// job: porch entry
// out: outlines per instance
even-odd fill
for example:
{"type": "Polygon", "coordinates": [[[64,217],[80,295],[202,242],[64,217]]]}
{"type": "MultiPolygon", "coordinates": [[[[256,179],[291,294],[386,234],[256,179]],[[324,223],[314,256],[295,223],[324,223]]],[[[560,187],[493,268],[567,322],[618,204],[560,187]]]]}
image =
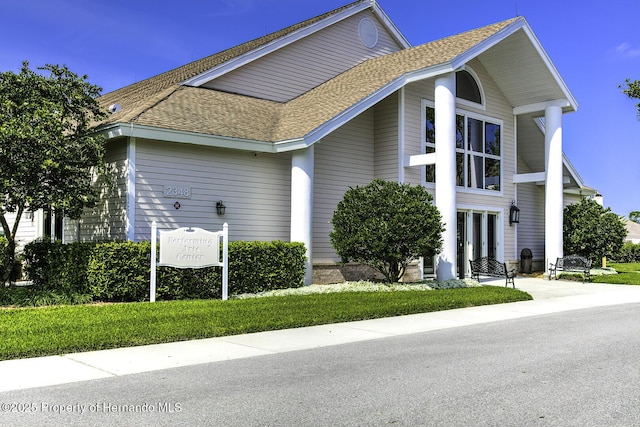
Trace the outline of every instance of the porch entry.
{"type": "Polygon", "coordinates": [[[500,227],[499,225],[500,217],[498,212],[471,210],[463,210],[457,212],[457,269],[459,278],[464,278],[470,276],[469,265],[469,259],[476,259],[483,256],[487,256],[498,259],[503,259],[500,250],[500,227]]]}

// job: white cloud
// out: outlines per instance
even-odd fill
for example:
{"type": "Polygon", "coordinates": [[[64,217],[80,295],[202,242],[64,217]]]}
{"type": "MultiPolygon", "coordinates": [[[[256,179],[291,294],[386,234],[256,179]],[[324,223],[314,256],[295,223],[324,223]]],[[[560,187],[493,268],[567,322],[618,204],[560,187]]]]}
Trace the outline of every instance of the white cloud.
{"type": "Polygon", "coordinates": [[[623,57],[628,58],[640,57],[640,48],[634,48],[629,42],[624,42],[616,47],[615,50],[616,54],[623,57]]]}

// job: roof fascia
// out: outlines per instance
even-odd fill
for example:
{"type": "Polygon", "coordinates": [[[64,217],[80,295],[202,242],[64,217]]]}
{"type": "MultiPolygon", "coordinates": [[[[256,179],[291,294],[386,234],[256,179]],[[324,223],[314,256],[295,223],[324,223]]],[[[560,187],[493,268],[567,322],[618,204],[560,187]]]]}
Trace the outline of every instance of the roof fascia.
{"type": "Polygon", "coordinates": [[[462,67],[462,66],[497,44],[509,37],[519,30],[526,26],[526,21],[521,17],[505,27],[488,37],[481,42],[454,58],[451,62],[457,67],[462,67]]]}
{"type": "MultiPolygon", "coordinates": [[[[576,168],[573,165],[565,153],[563,151],[563,165],[567,170],[574,180],[580,189],[588,189],[584,183],[576,168]]],[[[546,133],[546,125],[544,121],[540,118],[535,118],[534,121],[540,130],[543,135],[546,133]]]]}
{"type": "Polygon", "coordinates": [[[562,78],[546,52],[523,16],[515,21],[457,57],[452,62],[455,68],[459,68],[468,62],[520,30],[523,31],[536,50],[564,95],[563,98],[567,100],[569,108],[573,111],[578,110],[578,104],[575,98],[562,78]]]}
{"type": "Polygon", "coordinates": [[[577,111],[578,107],[577,101],[562,78],[560,74],[555,66],[530,27],[523,17],[524,25],[523,30],[531,41],[535,49],[536,49],[548,68],[556,82],[563,92],[566,98],[569,102],[573,111],[577,111]]]}
{"type": "MultiPolygon", "coordinates": [[[[331,119],[310,132],[304,137],[305,147],[312,145],[327,135],[356,117],[360,114],[381,101],[388,96],[410,83],[421,80],[432,78],[455,70],[450,63],[444,63],[434,66],[404,74],[351,107],[345,110],[331,119]]],[[[289,148],[291,142],[276,142],[277,151],[286,151],[293,149],[302,148],[299,141],[296,140],[297,148],[289,148]]]]}
{"type": "Polygon", "coordinates": [[[517,116],[525,114],[541,112],[545,110],[547,107],[554,106],[560,107],[564,110],[565,108],[569,108],[573,111],[576,111],[570,100],[566,99],[560,99],[556,100],[525,105],[518,106],[513,108],[513,114],[517,116]]]}
{"type": "Polygon", "coordinates": [[[570,161],[568,157],[567,157],[565,153],[563,153],[563,164],[567,169],[570,174],[576,182],[579,188],[583,189],[587,188],[577,170],[570,161]]]}
{"type": "Polygon", "coordinates": [[[109,139],[121,137],[131,137],[197,145],[220,148],[225,148],[266,153],[276,153],[274,143],[269,142],[219,136],[207,135],[198,133],[167,129],[129,123],[115,123],[100,130],[99,132],[109,139]]]}
{"type": "Polygon", "coordinates": [[[566,194],[570,194],[582,196],[594,196],[598,194],[597,190],[587,187],[581,187],[579,188],[571,188],[563,189],[563,193],[566,194]]]}
{"type": "Polygon", "coordinates": [[[397,27],[391,20],[384,10],[380,6],[376,0],[372,0],[372,7],[374,12],[378,17],[383,24],[391,34],[398,43],[405,49],[412,47],[410,43],[397,27]]]}
{"type": "MultiPolygon", "coordinates": [[[[254,49],[244,54],[234,58],[207,71],[180,83],[183,85],[194,86],[200,86],[205,84],[210,81],[282,48],[339,22],[373,6],[375,11],[375,0],[370,0],[356,4],[349,8],[327,17],[322,20],[309,25],[254,49]]],[[[388,24],[381,16],[381,20],[386,25],[388,24]]],[[[393,32],[394,24],[393,27],[389,27],[389,31],[393,32]]]]}

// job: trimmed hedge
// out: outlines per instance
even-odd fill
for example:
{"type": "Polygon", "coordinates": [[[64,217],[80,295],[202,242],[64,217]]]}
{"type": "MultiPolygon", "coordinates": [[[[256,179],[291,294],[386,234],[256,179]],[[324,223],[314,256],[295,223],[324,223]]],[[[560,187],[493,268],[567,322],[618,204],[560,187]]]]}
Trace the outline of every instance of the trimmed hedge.
{"type": "Polygon", "coordinates": [[[23,255],[25,262],[25,272],[28,279],[32,281],[34,286],[47,290],[56,290],[86,294],[90,292],[87,282],[87,268],[90,258],[97,243],[92,242],[64,244],[58,241],[47,239],[27,243],[24,249],[23,255]]]}
{"type": "Polygon", "coordinates": [[[299,287],[303,286],[305,267],[305,248],[303,243],[288,243],[280,241],[262,242],[255,242],[237,241],[229,243],[229,283],[230,291],[234,294],[259,292],[294,287],[299,287]]]}
{"type": "MultiPolygon", "coordinates": [[[[149,296],[150,260],[150,242],[136,242],[78,243],[64,245],[59,242],[40,241],[29,243],[25,249],[26,272],[35,285],[44,289],[68,291],[90,295],[94,301],[145,301],[149,296]]],[[[304,278],[305,248],[302,243],[270,242],[229,242],[229,294],[250,293],[302,286],[304,278]]],[[[197,269],[179,269],[167,267],[157,267],[157,300],[197,299],[221,298],[221,269],[216,267],[197,269]]]]}
{"type": "Polygon", "coordinates": [[[131,242],[110,242],[97,245],[90,258],[87,270],[87,282],[94,299],[102,301],[143,301],[148,296],[150,279],[150,242],[144,242],[137,243],[131,242]]]}

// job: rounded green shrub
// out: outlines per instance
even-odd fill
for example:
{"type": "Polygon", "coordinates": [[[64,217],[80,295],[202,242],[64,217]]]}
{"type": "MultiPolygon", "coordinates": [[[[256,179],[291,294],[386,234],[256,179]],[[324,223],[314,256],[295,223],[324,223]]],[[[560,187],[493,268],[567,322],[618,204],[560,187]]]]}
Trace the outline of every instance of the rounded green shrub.
{"type": "Polygon", "coordinates": [[[353,261],[368,265],[378,270],[385,278],[386,282],[396,282],[401,278],[410,262],[422,256],[431,258],[441,249],[443,227],[439,211],[432,203],[433,198],[423,186],[415,186],[376,179],[366,186],[350,188],[339,203],[331,221],[334,230],[329,235],[331,243],[344,263],[353,261]]]}

